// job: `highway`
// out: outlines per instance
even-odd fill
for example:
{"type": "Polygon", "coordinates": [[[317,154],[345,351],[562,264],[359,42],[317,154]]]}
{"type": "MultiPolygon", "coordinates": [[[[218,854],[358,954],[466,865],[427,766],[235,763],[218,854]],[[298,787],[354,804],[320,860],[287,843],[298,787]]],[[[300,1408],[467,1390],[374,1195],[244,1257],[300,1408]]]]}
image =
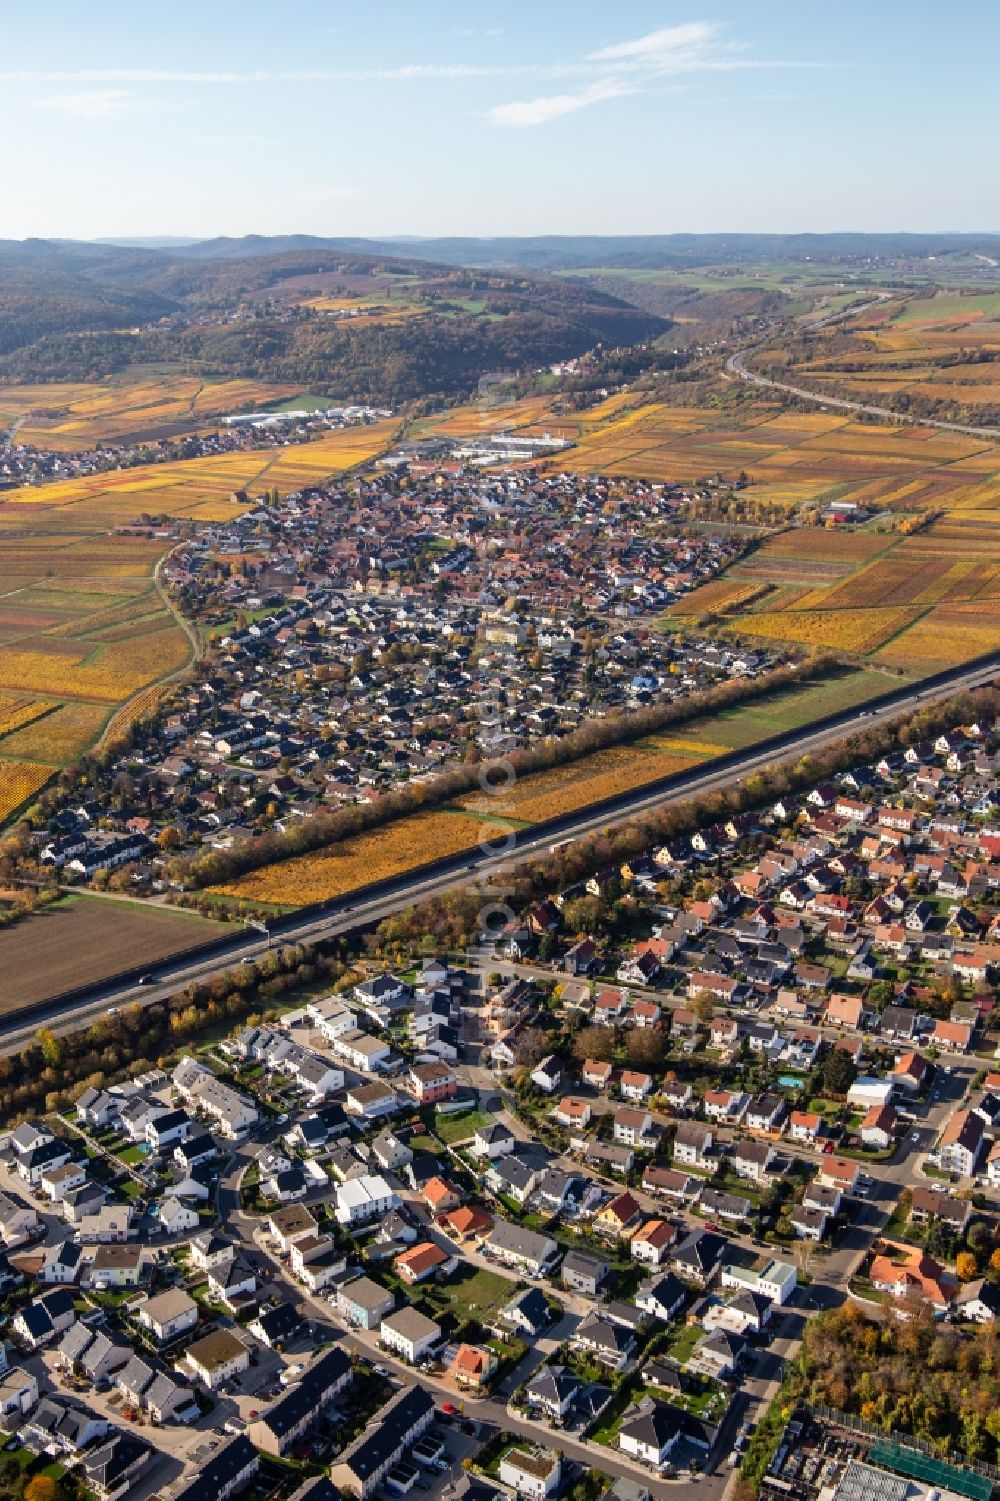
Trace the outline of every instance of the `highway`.
{"type": "Polygon", "coordinates": [[[756,386],[775,390],[821,406],[882,417],[898,423],[905,423],[923,427],[927,426],[983,438],[991,441],[1000,439],[1000,429],[983,427],[901,413],[884,406],[831,396],[764,377],[748,369],[743,363],[748,351],[739,351],[729,356],[725,367],[728,372],[756,386]]]}
{"type": "MultiPolygon", "coordinates": [[[[414,903],[450,890],[483,884],[484,906],[491,905],[494,887],[503,887],[503,873],[524,858],[623,823],[636,816],[690,797],[736,785],[756,770],[818,751],[848,732],[884,724],[931,701],[994,681],[1000,672],[1000,652],[968,668],[958,668],[895,694],[889,704],[830,715],[823,721],[757,747],[664,779],[664,783],[622,794],[572,814],[512,833],[509,848],[500,859],[493,849],[478,847],[382,883],[370,895],[333,901],[322,910],[306,909],[275,921],[274,940],[283,944],[324,940],[377,922],[414,903]]],[[[33,1038],[40,1024],[64,1031],[79,1028],[126,1004],[146,1005],[167,998],[189,982],[205,980],[246,959],[260,958],[270,939],[253,931],[249,938],[229,941],[224,951],[167,961],[151,967],[154,982],[141,985],[135,972],[87,988],[86,993],[42,1003],[0,1020],[0,1052],[16,1052],[33,1038]]],[[[498,820],[503,816],[503,799],[498,797],[498,820]]]]}
{"type": "Polygon", "coordinates": [[[806,331],[815,331],[855,317],[872,307],[891,299],[891,294],[875,292],[867,300],[853,304],[824,316],[805,325],[806,331]]]}

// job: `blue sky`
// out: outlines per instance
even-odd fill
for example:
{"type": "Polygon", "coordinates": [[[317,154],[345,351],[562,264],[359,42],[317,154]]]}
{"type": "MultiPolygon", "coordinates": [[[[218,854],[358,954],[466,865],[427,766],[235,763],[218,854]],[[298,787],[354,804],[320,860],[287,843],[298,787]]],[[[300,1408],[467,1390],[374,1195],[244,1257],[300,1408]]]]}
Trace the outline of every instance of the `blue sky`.
{"type": "Polygon", "coordinates": [[[384,235],[943,229],[998,231],[996,74],[1000,45],[1000,6],[993,0],[844,0],[834,7],[807,0],[627,1],[507,0],[501,5],[320,0],[304,7],[251,0],[178,0],[155,6],[128,0],[46,0],[7,8],[0,61],[0,126],[6,146],[0,237],[309,232],[384,235]]]}

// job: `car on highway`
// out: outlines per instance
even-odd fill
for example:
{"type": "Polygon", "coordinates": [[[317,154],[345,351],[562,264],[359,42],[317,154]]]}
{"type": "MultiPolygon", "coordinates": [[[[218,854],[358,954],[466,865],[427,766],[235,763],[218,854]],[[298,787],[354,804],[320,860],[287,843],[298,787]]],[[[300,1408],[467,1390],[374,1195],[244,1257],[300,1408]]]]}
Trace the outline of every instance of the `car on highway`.
{"type": "Polygon", "coordinates": [[[138,984],[141,986],[148,986],[154,982],[154,977],[152,973],[145,973],[139,977],[138,984]]]}

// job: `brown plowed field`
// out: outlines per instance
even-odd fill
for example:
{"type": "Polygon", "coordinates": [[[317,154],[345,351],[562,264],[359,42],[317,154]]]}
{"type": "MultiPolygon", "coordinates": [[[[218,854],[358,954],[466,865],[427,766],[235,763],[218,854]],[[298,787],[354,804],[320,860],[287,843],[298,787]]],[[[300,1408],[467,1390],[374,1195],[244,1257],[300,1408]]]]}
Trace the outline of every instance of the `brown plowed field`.
{"type": "Polygon", "coordinates": [[[0,1013],[6,1013],[135,966],[150,964],[234,931],[225,925],[207,921],[190,914],[97,898],[75,897],[0,931],[0,1013]]]}

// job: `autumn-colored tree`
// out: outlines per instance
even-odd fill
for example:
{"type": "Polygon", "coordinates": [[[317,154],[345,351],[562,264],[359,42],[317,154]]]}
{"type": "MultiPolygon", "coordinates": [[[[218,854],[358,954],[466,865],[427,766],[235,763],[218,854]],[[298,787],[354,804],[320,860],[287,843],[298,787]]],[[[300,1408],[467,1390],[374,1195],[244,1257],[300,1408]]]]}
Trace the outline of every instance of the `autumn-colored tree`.
{"type": "Polygon", "coordinates": [[[962,1251],[956,1258],[956,1270],[961,1282],[969,1282],[977,1277],[977,1265],[975,1257],[969,1251],[962,1251]]]}
{"type": "Polygon", "coordinates": [[[48,1028],[41,1028],[36,1033],[35,1040],[41,1051],[45,1063],[51,1067],[57,1067],[63,1056],[63,1042],[48,1028]]]}
{"type": "Polygon", "coordinates": [[[992,1253],[990,1260],[990,1269],[993,1273],[1000,1274],[1000,1247],[992,1253]]]}
{"type": "Polygon", "coordinates": [[[64,1493],[58,1481],[52,1477],[44,1475],[36,1475],[29,1480],[23,1492],[24,1501],[63,1501],[64,1493]]]}
{"type": "Polygon", "coordinates": [[[646,1069],[659,1067],[662,1063],[664,1055],[664,1041],[660,1028],[635,1028],[629,1032],[626,1047],[627,1057],[631,1064],[646,1069]]]}
{"type": "Polygon", "coordinates": [[[700,1022],[704,1024],[710,1023],[714,1016],[714,1004],[712,998],[707,992],[701,991],[693,998],[692,1009],[700,1022]]]}
{"type": "Polygon", "coordinates": [[[532,1068],[551,1051],[551,1038],[544,1032],[537,1028],[528,1027],[520,1035],[515,1046],[515,1058],[517,1063],[524,1067],[532,1068]]]}
{"type": "Polygon", "coordinates": [[[614,1034],[610,1028],[589,1026],[581,1029],[573,1038],[572,1049],[574,1058],[581,1063],[589,1059],[597,1061],[609,1061],[613,1058],[614,1044],[614,1034]]]}

